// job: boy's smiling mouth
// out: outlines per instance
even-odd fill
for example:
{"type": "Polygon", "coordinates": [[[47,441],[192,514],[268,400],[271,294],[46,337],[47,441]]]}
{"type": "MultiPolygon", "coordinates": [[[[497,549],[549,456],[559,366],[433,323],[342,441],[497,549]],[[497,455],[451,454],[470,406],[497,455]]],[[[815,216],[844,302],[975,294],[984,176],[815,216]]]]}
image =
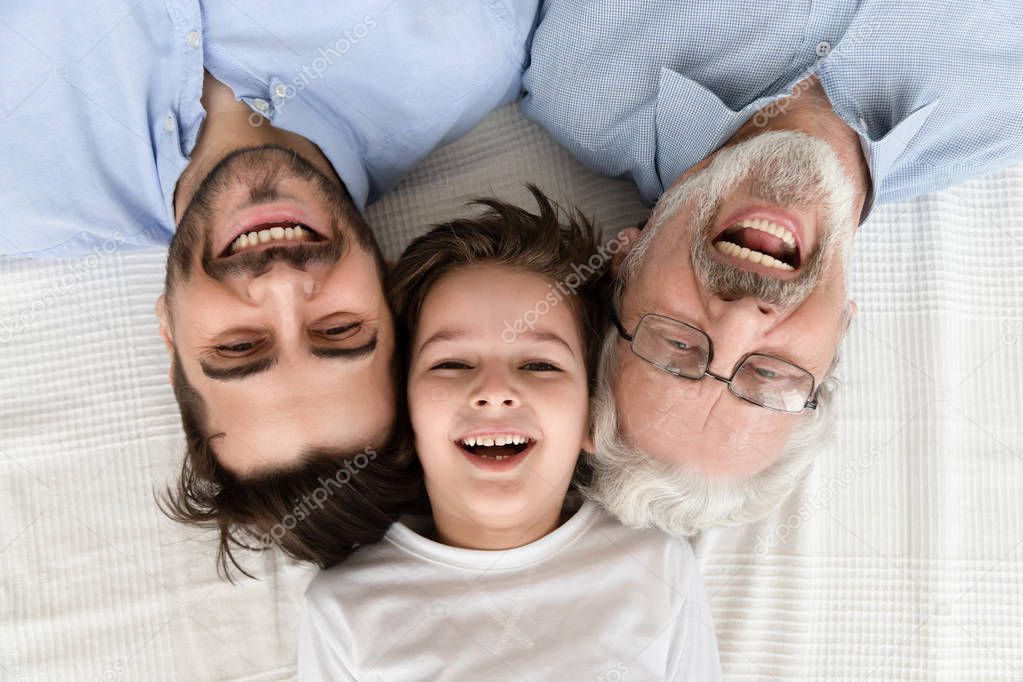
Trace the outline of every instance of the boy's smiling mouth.
{"type": "Polygon", "coordinates": [[[536,442],[535,438],[521,432],[500,430],[501,431],[478,431],[455,440],[455,445],[473,460],[484,459],[494,463],[516,461],[524,459],[524,455],[531,451],[536,442]]]}

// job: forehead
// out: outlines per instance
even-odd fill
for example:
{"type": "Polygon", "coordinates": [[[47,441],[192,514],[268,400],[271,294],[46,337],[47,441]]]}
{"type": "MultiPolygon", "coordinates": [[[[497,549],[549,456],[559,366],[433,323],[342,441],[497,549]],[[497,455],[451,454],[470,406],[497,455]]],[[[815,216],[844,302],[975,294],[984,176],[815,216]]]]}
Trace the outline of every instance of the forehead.
{"type": "Polygon", "coordinates": [[[259,385],[208,396],[208,433],[225,433],[223,437],[215,440],[212,445],[222,465],[234,471],[250,471],[287,465],[295,461],[303,451],[316,447],[325,447],[345,451],[358,451],[367,447],[380,448],[390,433],[395,415],[395,394],[389,369],[385,366],[378,370],[371,369],[344,380],[327,372],[318,372],[299,381],[279,381],[271,391],[259,385]]]}
{"type": "Polygon", "coordinates": [[[417,323],[417,341],[422,341],[439,327],[455,324],[460,328],[477,332],[500,333],[506,343],[528,332],[561,331],[576,327],[577,311],[574,296],[561,294],[547,277],[538,273],[498,264],[475,264],[446,273],[430,288],[424,300],[417,323]]]}
{"type": "Polygon", "coordinates": [[[712,380],[692,381],[676,378],[646,365],[625,363],[615,386],[615,399],[618,406],[623,434],[640,449],[659,461],[686,466],[708,475],[749,475],[764,469],[777,459],[800,416],[768,411],[731,396],[724,384],[712,380]]]}

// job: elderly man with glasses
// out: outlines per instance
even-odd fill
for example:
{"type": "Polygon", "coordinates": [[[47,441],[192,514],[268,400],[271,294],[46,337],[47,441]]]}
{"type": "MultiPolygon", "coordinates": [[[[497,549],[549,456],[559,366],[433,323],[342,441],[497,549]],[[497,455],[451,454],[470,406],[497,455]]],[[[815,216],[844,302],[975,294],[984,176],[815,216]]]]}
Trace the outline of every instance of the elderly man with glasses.
{"type": "Polygon", "coordinates": [[[760,518],[780,503],[802,479],[829,434],[837,350],[856,310],[845,287],[853,234],[875,205],[912,198],[1023,159],[1023,128],[1020,124],[1023,7],[1010,0],[959,3],[828,0],[810,5],[726,0],[695,6],[666,0],[647,2],[550,0],[543,3],[524,80],[524,111],[593,170],[633,180],[646,200],[658,202],[644,228],[626,230],[611,266],[616,273],[615,322],[605,337],[595,404],[595,473],[590,492],[628,525],[660,527],[679,535],[760,518]]]}

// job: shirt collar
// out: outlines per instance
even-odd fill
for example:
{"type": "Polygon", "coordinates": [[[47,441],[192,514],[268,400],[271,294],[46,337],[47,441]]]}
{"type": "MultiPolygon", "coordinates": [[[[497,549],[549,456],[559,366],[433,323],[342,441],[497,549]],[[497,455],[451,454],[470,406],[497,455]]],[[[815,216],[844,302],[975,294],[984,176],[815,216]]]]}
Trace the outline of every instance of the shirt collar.
{"type": "Polygon", "coordinates": [[[269,119],[271,125],[301,135],[319,147],[341,179],[359,211],[363,212],[370,193],[370,179],[354,134],[343,119],[324,116],[316,105],[314,92],[304,92],[298,85],[273,77],[265,84],[245,72],[232,62],[221,59],[216,61],[207,61],[206,67],[213,76],[231,88],[237,98],[252,108],[254,120],[261,116],[269,119]]]}
{"type": "MultiPolygon", "coordinates": [[[[656,107],[656,126],[657,142],[656,167],[662,189],[666,189],[683,173],[726,143],[747,121],[758,116],[766,117],[765,107],[792,94],[794,88],[805,74],[790,83],[776,94],[758,98],[737,111],[730,108],[714,93],[700,84],[670,69],[662,68],[656,107]]],[[[870,173],[871,185],[860,219],[861,223],[866,220],[873,208],[877,196],[884,196],[883,186],[897,161],[932,112],[938,101],[932,102],[916,110],[883,134],[873,137],[864,114],[858,112],[854,102],[844,96],[840,87],[825,68],[827,61],[823,59],[819,73],[823,87],[837,114],[857,132],[870,173]]],[[[656,197],[646,197],[655,202],[656,197]]]]}

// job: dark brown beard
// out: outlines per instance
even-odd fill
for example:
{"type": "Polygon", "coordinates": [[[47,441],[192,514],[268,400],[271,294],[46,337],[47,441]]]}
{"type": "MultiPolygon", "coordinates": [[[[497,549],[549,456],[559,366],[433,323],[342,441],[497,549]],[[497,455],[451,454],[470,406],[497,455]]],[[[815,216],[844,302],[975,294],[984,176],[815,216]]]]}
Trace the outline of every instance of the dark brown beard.
{"type": "Polygon", "coordinates": [[[352,230],[358,242],[374,253],[382,278],[384,272],[383,259],[375,238],[344,186],[329,178],[293,150],[274,145],[237,149],[220,160],[202,181],[185,210],[169,247],[165,285],[169,297],[176,284],[189,278],[198,252],[201,267],[208,276],[218,281],[241,274],[262,272],[275,260],[284,260],[298,267],[314,262],[336,262],[344,252],[343,227],[352,230]],[[322,200],[330,218],[325,241],[298,245],[275,247],[247,254],[243,253],[227,261],[220,261],[212,251],[212,217],[222,195],[242,181],[246,184],[250,203],[270,202],[279,197],[279,184],[288,178],[311,184],[317,197],[322,200]]]}

